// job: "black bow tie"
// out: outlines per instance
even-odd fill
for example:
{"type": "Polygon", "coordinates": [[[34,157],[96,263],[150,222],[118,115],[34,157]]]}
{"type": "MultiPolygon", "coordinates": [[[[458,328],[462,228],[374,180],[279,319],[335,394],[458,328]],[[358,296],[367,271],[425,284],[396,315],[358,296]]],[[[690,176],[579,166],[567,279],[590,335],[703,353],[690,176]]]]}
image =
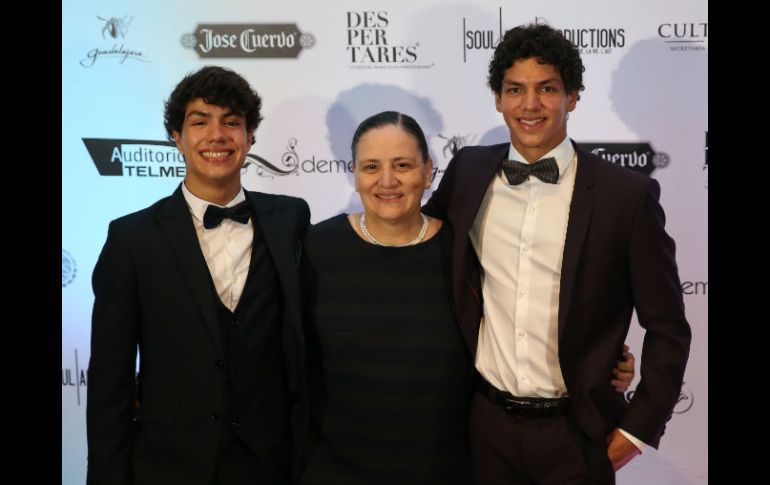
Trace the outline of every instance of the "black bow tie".
{"type": "Polygon", "coordinates": [[[230,218],[242,224],[246,224],[251,214],[251,207],[248,201],[246,200],[234,206],[224,208],[213,205],[208,205],[203,218],[204,228],[209,229],[219,226],[224,218],[230,218]]]}
{"type": "Polygon", "coordinates": [[[535,176],[544,182],[554,184],[558,181],[559,175],[558,165],[553,157],[548,157],[531,164],[524,163],[512,160],[504,160],[502,163],[502,168],[506,177],[510,185],[519,185],[531,175],[535,176]]]}

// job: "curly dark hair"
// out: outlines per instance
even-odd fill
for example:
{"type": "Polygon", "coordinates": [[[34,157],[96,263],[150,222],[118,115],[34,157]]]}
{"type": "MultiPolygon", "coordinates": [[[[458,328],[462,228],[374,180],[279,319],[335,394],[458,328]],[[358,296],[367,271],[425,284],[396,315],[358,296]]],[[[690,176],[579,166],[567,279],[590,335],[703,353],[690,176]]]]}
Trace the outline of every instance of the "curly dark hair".
{"type": "Polygon", "coordinates": [[[262,119],[260,115],[261,105],[261,99],[244,78],[232,70],[217,66],[205,66],[196,72],[186,75],[175,88],[165,103],[164,124],[169,140],[173,141],[173,131],[181,133],[187,106],[192,101],[201,97],[205,103],[228,108],[245,117],[247,132],[252,134],[262,119]]]}
{"type": "MultiPolygon", "coordinates": [[[[553,65],[560,73],[565,88],[568,93],[585,90],[582,79],[582,75],[585,70],[578,49],[558,31],[545,24],[530,24],[513,28],[507,31],[496,48],[492,59],[489,65],[488,84],[494,93],[500,94],[505,71],[511,67],[515,61],[522,59],[537,58],[541,64],[553,65]]],[[[577,99],[581,99],[578,93],[577,99]]]]}

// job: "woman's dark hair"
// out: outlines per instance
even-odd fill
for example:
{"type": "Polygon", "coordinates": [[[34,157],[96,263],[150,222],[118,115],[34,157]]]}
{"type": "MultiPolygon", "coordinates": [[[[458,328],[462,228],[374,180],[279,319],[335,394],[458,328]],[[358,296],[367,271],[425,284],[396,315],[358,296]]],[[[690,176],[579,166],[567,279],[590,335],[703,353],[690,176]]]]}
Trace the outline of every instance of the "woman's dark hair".
{"type": "Polygon", "coordinates": [[[187,106],[190,102],[201,97],[205,103],[228,108],[239,115],[244,116],[248,133],[253,133],[262,119],[260,115],[261,99],[244,78],[233,71],[219,66],[205,66],[196,72],[185,76],[178,84],[165,103],[164,124],[169,140],[173,141],[173,131],[181,133],[187,106]]]}
{"type": "Polygon", "coordinates": [[[421,128],[414,118],[405,114],[393,111],[384,111],[369,117],[360,123],[357,128],[353,137],[351,145],[352,159],[355,165],[356,157],[356,149],[361,137],[367,132],[373,129],[389,125],[399,126],[416,140],[419,149],[423,158],[423,162],[427,162],[429,156],[427,142],[424,134],[421,128]]]}
{"type": "MultiPolygon", "coordinates": [[[[585,70],[578,49],[558,31],[545,24],[530,24],[525,26],[519,26],[507,31],[496,48],[492,59],[489,65],[488,84],[494,93],[500,94],[505,71],[511,67],[515,61],[536,57],[541,64],[553,65],[559,72],[567,94],[584,90],[582,75],[585,70]]],[[[577,99],[581,98],[578,93],[577,99]]]]}

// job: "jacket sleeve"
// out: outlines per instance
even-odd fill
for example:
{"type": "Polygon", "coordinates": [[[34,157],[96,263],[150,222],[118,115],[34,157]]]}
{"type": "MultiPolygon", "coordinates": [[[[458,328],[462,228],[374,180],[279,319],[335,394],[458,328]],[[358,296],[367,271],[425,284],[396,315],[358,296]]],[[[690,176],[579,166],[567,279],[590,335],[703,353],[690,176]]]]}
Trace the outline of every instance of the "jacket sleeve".
{"type": "Polygon", "coordinates": [[[131,484],[131,447],[136,387],[135,369],[139,334],[139,312],[136,285],[136,273],[126,242],[119,235],[118,227],[114,221],[110,226],[106,242],[94,269],[92,283],[95,297],[92,316],[91,349],[88,377],[86,418],[87,424],[88,460],[87,484],[131,484]]]}
{"type": "Polygon", "coordinates": [[[665,214],[659,202],[660,186],[656,180],[649,179],[635,215],[629,250],[629,268],[632,296],[640,325],[646,330],[641,354],[640,380],[629,406],[618,426],[656,449],[666,425],[680,394],[691,341],[691,329],[685,317],[683,300],[675,257],[675,242],[665,231],[665,214]]]}

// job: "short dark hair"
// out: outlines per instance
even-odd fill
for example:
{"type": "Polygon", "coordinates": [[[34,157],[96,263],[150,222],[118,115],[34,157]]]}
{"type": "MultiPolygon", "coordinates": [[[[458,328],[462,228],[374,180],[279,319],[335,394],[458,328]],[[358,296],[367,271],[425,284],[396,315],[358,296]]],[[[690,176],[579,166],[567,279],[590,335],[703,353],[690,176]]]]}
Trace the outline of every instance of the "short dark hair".
{"type": "Polygon", "coordinates": [[[245,118],[247,131],[251,133],[256,129],[262,119],[260,115],[261,105],[261,99],[242,76],[229,69],[217,66],[206,66],[195,72],[186,75],[175,88],[165,103],[164,124],[169,140],[173,141],[173,131],[181,133],[187,106],[190,102],[201,97],[205,103],[228,108],[245,118]]]}
{"type": "MultiPolygon", "coordinates": [[[[488,84],[494,93],[500,94],[502,89],[502,83],[505,72],[518,60],[537,58],[541,64],[553,65],[559,72],[565,88],[568,93],[581,91],[585,89],[583,84],[582,75],[585,70],[578,49],[558,31],[545,24],[530,24],[513,28],[507,31],[496,48],[492,59],[489,65],[488,84]]],[[[577,99],[581,98],[578,93],[577,99]]]]}
{"type": "Polygon", "coordinates": [[[388,125],[399,126],[416,140],[419,149],[423,158],[423,162],[427,162],[429,158],[428,148],[426,138],[420,126],[415,119],[408,115],[393,111],[384,111],[371,116],[367,118],[359,124],[353,137],[351,145],[352,159],[355,166],[356,156],[356,150],[361,137],[367,132],[373,129],[388,125]]]}

